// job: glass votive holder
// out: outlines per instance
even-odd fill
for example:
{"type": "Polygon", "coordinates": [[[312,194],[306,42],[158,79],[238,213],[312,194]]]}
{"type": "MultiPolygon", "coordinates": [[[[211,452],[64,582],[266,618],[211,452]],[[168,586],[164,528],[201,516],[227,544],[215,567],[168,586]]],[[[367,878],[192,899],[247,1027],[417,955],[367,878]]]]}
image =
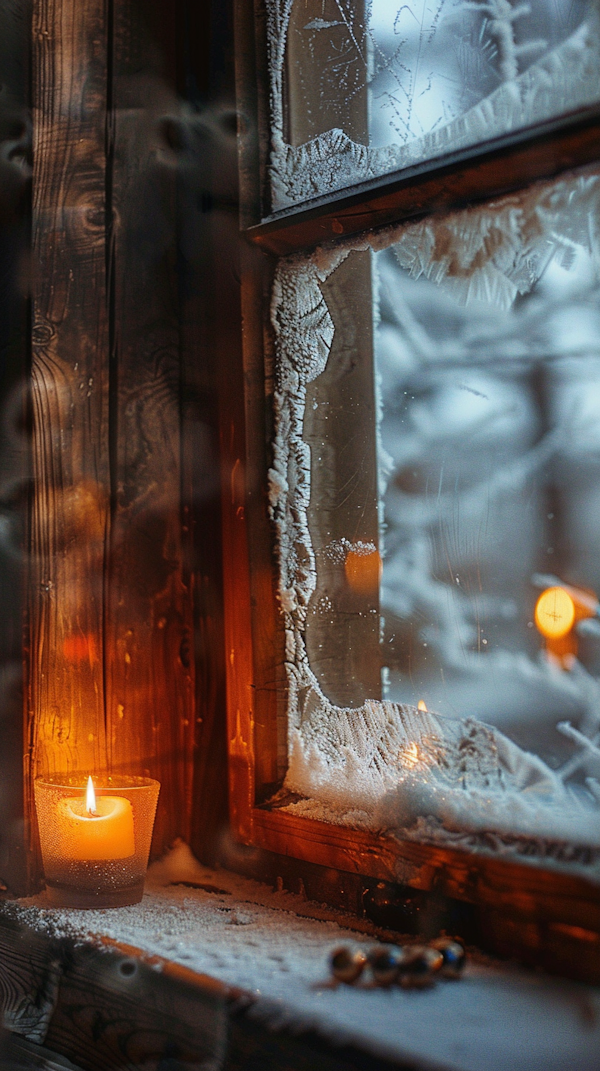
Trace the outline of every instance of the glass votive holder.
{"type": "Polygon", "coordinates": [[[84,908],[100,908],[133,905],[142,899],[160,783],[149,777],[93,777],[95,798],[90,806],[89,779],[75,776],[39,779],[34,782],[35,800],[48,901],[54,906],[84,908]]]}

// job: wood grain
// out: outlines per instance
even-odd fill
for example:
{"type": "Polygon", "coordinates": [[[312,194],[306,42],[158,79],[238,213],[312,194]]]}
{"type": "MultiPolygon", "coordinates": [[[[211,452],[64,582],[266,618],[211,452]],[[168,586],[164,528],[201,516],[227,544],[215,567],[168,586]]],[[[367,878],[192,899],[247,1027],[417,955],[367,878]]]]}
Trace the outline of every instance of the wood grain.
{"type": "Polygon", "coordinates": [[[32,351],[33,489],[31,544],[28,728],[28,777],[70,770],[103,769],[106,763],[105,701],[102,662],[104,619],[103,569],[109,520],[108,369],[109,322],[105,254],[106,169],[105,136],[107,77],[107,25],[105,0],[33,0],[33,125],[34,131],[33,232],[34,261],[32,351]]]}
{"type": "MultiPolygon", "coordinates": [[[[254,836],[254,843],[273,852],[316,863],[342,871],[367,874],[382,880],[397,881],[396,863],[398,854],[392,842],[371,834],[298,817],[278,811],[271,811],[266,808],[255,808],[252,817],[254,836]]],[[[404,880],[417,877],[418,867],[411,867],[403,876],[404,880]]]]}
{"type": "Polygon", "coordinates": [[[205,862],[216,863],[228,818],[228,777],[224,624],[223,615],[222,510],[219,442],[222,418],[218,386],[238,371],[241,363],[241,311],[239,279],[238,189],[232,56],[228,5],[211,9],[211,36],[206,42],[206,10],[190,4],[187,24],[197,30],[185,49],[192,72],[186,82],[197,84],[201,75],[205,83],[204,94],[197,99],[198,113],[186,119],[181,175],[177,190],[180,235],[178,271],[182,335],[182,472],[185,500],[184,524],[188,535],[194,593],[194,646],[196,670],[196,739],[191,839],[192,851],[205,862]],[[204,48],[211,55],[211,67],[198,70],[204,48]]]}
{"type": "Polygon", "coordinates": [[[35,1043],[42,1043],[46,1037],[48,1026],[56,1004],[62,970],[60,959],[43,940],[31,931],[8,923],[0,926],[0,1007],[2,1011],[4,1027],[35,1043]]]}
{"type": "Polygon", "coordinates": [[[184,562],[181,469],[181,371],[179,309],[176,270],[176,172],[169,160],[161,125],[163,117],[177,111],[173,72],[166,61],[175,29],[173,18],[162,18],[160,4],[139,5],[133,0],[114,0],[111,76],[111,140],[106,149],[112,170],[108,244],[110,254],[111,292],[110,411],[111,519],[106,591],[105,659],[108,761],[114,772],[145,773],[162,782],[153,841],[157,852],[179,835],[189,841],[195,719],[191,589],[184,562]]]}
{"type": "Polygon", "coordinates": [[[162,131],[162,117],[177,110],[173,57],[177,20],[157,2],[141,6],[134,0],[94,0],[85,6],[72,0],[34,0],[34,305],[32,387],[34,472],[31,541],[28,731],[28,775],[91,771],[151,775],[162,782],[153,849],[158,854],[177,836],[190,837],[195,715],[191,582],[184,556],[181,449],[181,367],[177,251],[176,175],[162,131]]]}
{"type": "MultiPolygon", "coordinates": [[[[224,302],[213,271],[207,270],[204,259],[199,271],[195,264],[187,264],[189,285],[182,307],[183,396],[182,427],[182,477],[184,500],[184,533],[189,534],[188,557],[194,609],[194,655],[196,695],[196,745],[194,755],[194,780],[190,843],[195,855],[204,862],[214,864],[218,857],[220,840],[228,820],[228,766],[225,718],[226,702],[224,632],[222,590],[221,490],[219,475],[219,407],[216,386],[216,367],[221,347],[214,333],[215,323],[212,314],[216,303],[227,309],[226,318],[236,320],[234,303],[224,302]]],[[[197,199],[184,181],[178,196],[181,225],[193,234],[204,254],[214,249],[214,237],[209,214],[200,212],[200,226],[196,229],[199,216],[197,199]]],[[[235,354],[239,342],[233,338],[235,354]]]]}
{"type": "Polygon", "coordinates": [[[260,264],[263,259],[253,250],[244,250],[242,291],[244,334],[245,423],[247,428],[245,447],[246,456],[239,468],[245,475],[245,522],[248,542],[252,657],[253,676],[250,682],[254,701],[254,791],[256,799],[263,800],[275,790],[287,767],[287,724],[284,700],[286,685],[284,662],[284,639],[282,618],[276,603],[277,571],[273,550],[273,531],[269,520],[265,474],[268,463],[269,442],[272,435],[273,344],[266,316],[272,279],[270,263],[260,264]]]}
{"type": "Polygon", "coordinates": [[[10,1030],[68,1058],[86,1071],[145,1068],[149,1071],[166,1066],[215,1069],[221,1067],[225,1053],[227,1007],[242,996],[239,990],[134,948],[109,941],[84,945],[43,935],[18,924],[14,919],[0,920],[0,991],[6,1023],[10,1030]],[[37,1024],[30,1021],[38,1001],[37,1024]]]}
{"type": "Polygon", "coordinates": [[[266,12],[260,0],[249,3],[245,0],[232,0],[235,50],[233,77],[238,119],[237,147],[239,183],[239,226],[245,229],[257,223],[266,212],[262,209],[264,185],[264,205],[270,203],[270,196],[261,178],[266,172],[269,142],[269,121],[266,91],[268,81],[266,37],[266,12]]]}
{"type": "Polygon", "coordinates": [[[5,1063],[6,1071],[21,1071],[24,1067],[29,1071],[36,1069],[40,1071],[81,1071],[72,1062],[40,1045],[24,1039],[13,1033],[5,1035],[0,1042],[0,1053],[5,1063]]]}
{"type": "Polygon", "coordinates": [[[393,884],[432,893],[438,896],[477,905],[480,921],[479,940],[488,950],[545,966],[547,970],[597,984],[600,980],[600,884],[587,878],[456,849],[447,849],[340,827],[263,808],[254,810],[252,822],[254,843],[271,852],[339,870],[341,883],[345,872],[374,877],[393,884]]]}
{"type": "Polygon", "coordinates": [[[579,925],[600,932],[600,900],[598,883],[575,875],[553,872],[534,866],[510,862],[457,849],[441,848],[427,844],[393,838],[331,825],[264,808],[255,810],[253,821],[257,839],[270,850],[302,858],[318,852],[322,857],[315,861],[324,863],[324,851],[330,849],[329,864],[341,870],[363,873],[425,890],[435,889],[454,898],[505,906],[510,903],[524,913],[535,913],[548,921],[558,921],[559,914],[565,924],[579,925]],[[287,841],[288,851],[282,851],[287,841]]]}
{"type": "Polygon", "coordinates": [[[184,1067],[219,1067],[224,1054],[226,1038],[225,1002],[228,991],[211,980],[193,976],[191,972],[163,973],[163,962],[147,963],[140,951],[127,949],[102,952],[89,948],[78,951],[64,971],[59,998],[46,1038],[48,1047],[62,1053],[88,1071],[107,1071],[112,1068],[133,1069],[141,1066],[152,1071],[171,1060],[184,1067]]]}

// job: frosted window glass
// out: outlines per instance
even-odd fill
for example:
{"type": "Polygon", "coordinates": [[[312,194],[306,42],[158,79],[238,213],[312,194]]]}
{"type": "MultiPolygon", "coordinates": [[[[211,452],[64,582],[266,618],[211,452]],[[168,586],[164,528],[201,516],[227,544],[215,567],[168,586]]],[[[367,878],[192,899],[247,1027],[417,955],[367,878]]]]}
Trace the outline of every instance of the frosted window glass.
{"type": "Polygon", "coordinates": [[[599,100],[598,63],[600,55],[599,13],[597,4],[583,0],[414,0],[401,6],[394,0],[268,0],[271,83],[272,140],[271,181],[275,209],[505,134],[599,100]]]}
{"type": "Polygon", "coordinates": [[[591,169],[482,206],[408,224],[337,247],[279,262],[272,317],[277,341],[275,424],[269,497],[279,553],[281,610],[285,621],[288,682],[289,766],[285,786],[302,798],[289,805],[293,812],[362,828],[387,829],[406,837],[504,852],[600,871],[600,174],[591,169]],[[571,602],[572,616],[560,636],[556,633],[559,597],[571,602]],[[556,587],[543,619],[536,618],[537,599],[556,587]]]}
{"type": "Polygon", "coordinates": [[[600,731],[600,687],[585,672],[600,678],[600,624],[595,612],[548,649],[533,614],[540,591],[560,585],[595,608],[600,591],[600,287],[594,257],[582,244],[549,243],[537,282],[504,309],[477,297],[464,305],[464,293],[426,278],[412,279],[392,250],[377,255],[381,317],[376,339],[376,367],[381,394],[380,461],[383,470],[383,571],[381,589],[386,698],[417,704],[454,716],[472,716],[490,722],[555,765],[572,752],[572,742],[555,728],[561,720],[594,718],[600,731]]]}

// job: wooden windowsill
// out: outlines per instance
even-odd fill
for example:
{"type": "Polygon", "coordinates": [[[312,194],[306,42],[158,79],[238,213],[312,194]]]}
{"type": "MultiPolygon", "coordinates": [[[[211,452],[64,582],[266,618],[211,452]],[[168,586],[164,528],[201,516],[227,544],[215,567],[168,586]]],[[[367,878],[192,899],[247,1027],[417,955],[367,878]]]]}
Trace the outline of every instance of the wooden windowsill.
{"type": "Polygon", "coordinates": [[[459,983],[441,982],[426,992],[327,987],[327,956],[332,947],[347,940],[370,944],[377,935],[374,925],[225,872],[200,869],[187,884],[163,884],[173,876],[157,871],[140,906],[101,912],[47,910],[42,899],[7,902],[0,917],[0,988],[4,994],[5,1022],[14,1033],[67,1058],[86,1071],[158,1066],[163,1057],[178,1068],[244,1068],[252,1057],[266,1071],[312,1067],[338,1071],[348,1068],[427,1068],[451,1071],[522,1071],[596,1070],[600,1039],[600,989],[550,978],[472,954],[465,978],[459,983]]]}

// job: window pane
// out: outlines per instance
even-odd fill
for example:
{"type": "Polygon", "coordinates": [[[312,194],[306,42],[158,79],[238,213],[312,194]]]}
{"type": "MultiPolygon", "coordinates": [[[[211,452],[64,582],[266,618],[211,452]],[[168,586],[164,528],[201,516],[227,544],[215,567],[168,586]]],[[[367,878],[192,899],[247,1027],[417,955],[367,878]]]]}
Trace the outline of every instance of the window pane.
{"type": "Polygon", "coordinates": [[[373,332],[370,253],[366,251],[352,252],[321,286],[333,326],[332,344],[326,368],[307,388],[303,436],[311,451],[310,480],[311,494],[307,518],[316,560],[316,587],[310,602],[306,625],[307,656],[321,688],[334,703],[355,706],[369,698],[381,698],[381,672],[379,596],[379,570],[371,568],[373,561],[379,562],[378,545],[379,538],[375,422],[375,396],[372,364],[373,332]],[[353,572],[349,584],[345,562],[353,572]]]}
{"type": "Polygon", "coordinates": [[[273,150],[270,168],[274,209],[485,141],[597,101],[600,37],[597,5],[583,0],[527,0],[415,0],[403,5],[391,0],[268,0],[273,150]]]}
{"type": "Polygon", "coordinates": [[[276,283],[274,321],[278,338],[275,447],[270,496],[278,535],[281,603],[288,636],[290,762],[286,786],[301,796],[292,810],[337,822],[396,831],[403,836],[505,851],[586,867],[600,866],[600,268],[599,256],[600,172],[589,170],[574,177],[545,184],[485,206],[398,227],[347,246],[281,262],[276,283]],[[374,494],[373,457],[378,458],[378,495],[374,494]]]}

